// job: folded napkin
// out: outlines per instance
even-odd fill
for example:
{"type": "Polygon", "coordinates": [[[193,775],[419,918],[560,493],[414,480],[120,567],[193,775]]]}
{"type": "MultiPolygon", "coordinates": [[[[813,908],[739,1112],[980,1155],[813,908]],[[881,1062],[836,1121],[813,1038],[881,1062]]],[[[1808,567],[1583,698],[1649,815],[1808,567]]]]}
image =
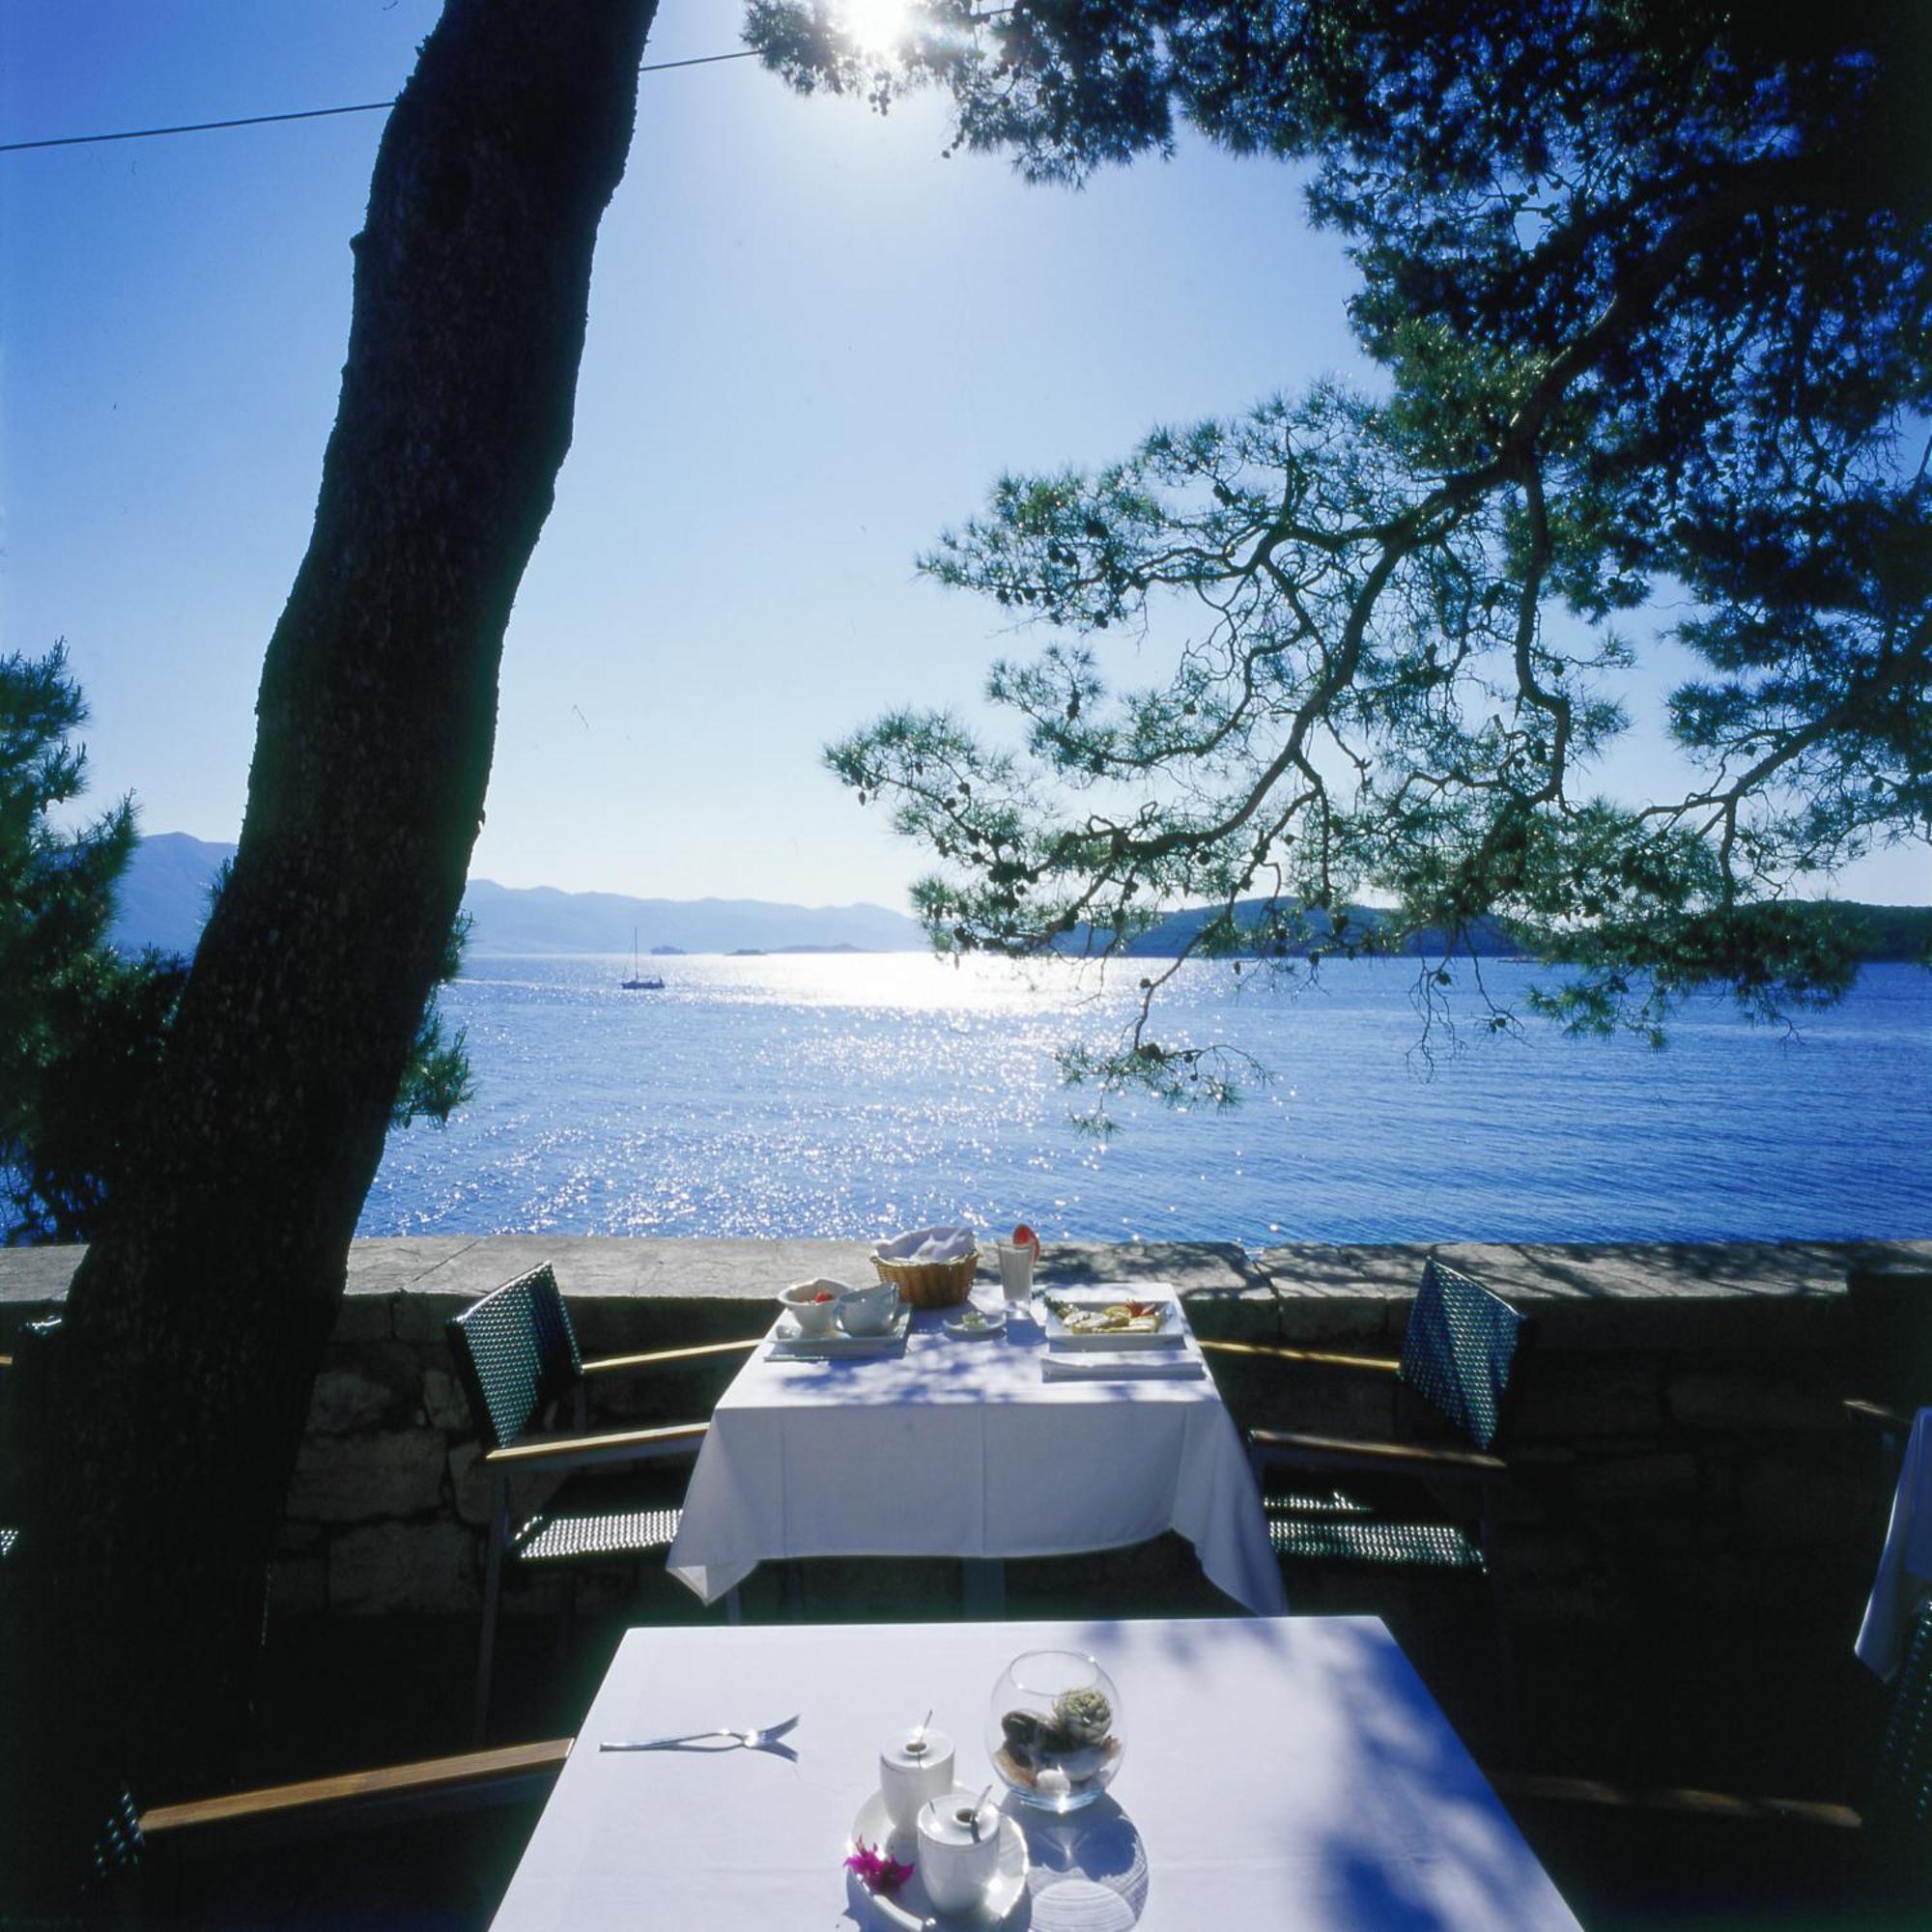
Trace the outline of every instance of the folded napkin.
{"type": "Polygon", "coordinates": [[[877,1244],[875,1252],[884,1260],[923,1263],[941,1263],[957,1260],[974,1251],[976,1246],[975,1231],[965,1226],[936,1226],[905,1233],[877,1244]]]}
{"type": "Polygon", "coordinates": [[[1194,1379],[1206,1375],[1206,1363],[1190,1337],[1183,1347],[1145,1350],[1047,1348],[1042,1357],[1042,1376],[1045,1380],[1194,1379]]]}
{"type": "Polygon", "coordinates": [[[1857,1657],[1883,1679],[1889,1680],[1900,1666],[1918,1606],[1932,1596],[1932,1406],[1918,1410],[1903,1459],[1885,1546],[1855,1650],[1857,1657]]]}

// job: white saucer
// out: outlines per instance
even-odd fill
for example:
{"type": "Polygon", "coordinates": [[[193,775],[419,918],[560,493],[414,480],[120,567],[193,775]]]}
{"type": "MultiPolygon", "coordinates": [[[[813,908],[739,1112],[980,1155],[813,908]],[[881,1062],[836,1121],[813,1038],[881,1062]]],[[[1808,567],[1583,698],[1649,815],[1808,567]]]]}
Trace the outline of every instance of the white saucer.
{"type": "Polygon", "coordinates": [[[1003,1332],[1008,1318],[1005,1309],[992,1310],[975,1309],[981,1319],[978,1325],[969,1325],[963,1321],[964,1310],[945,1320],[943,1325],[948,1333],[962,1339],[983,1339],[1003,1332]]]}
{"type": "MultiPolygon", "coordinates": [[[[932,1906],[917,1869],[896,1893],[874,1893],[853,1873],[850,1886],[871,1906],[876,1923],[912,1932],[935,1921],[942,1926],[993,1928],[1008,1920],[1025,1892],[1028,1865],[1025,1838],[1012,1817],[1001,1814],[998,1871],[978,1908],[962,1912],[940,1913],[932,1906]]],[[[851,1855],[861,1837],[874,1848],[882,1847],[902,1862],[918,1862],[915,1833],[893,1832],[881,1794],[874,1792],[855,1817],[846,1850],[851,1855]]]]}

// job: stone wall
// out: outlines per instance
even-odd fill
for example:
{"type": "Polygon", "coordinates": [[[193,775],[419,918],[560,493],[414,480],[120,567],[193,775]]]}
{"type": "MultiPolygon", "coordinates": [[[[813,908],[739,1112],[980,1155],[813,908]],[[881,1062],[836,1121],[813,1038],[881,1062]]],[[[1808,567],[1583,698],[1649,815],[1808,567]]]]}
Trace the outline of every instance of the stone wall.
{"type": "MultiPolygon", "coordinates": [[[[1537,1316],[1539,1331],[1518,1412],[1511,1585],[1524,1614],[1619,1618],[1673,1599],[1748,1603],[1762,1615],[1826,1566],[1849,1578],[1868,1574],[1884,1509],[1869,1440],[1847,1424],[1839,1404],[1854,1382],[1847,1267],[1881,1258],[1932,1268],[1932,1241],[1878,1248],[1838,1245],[1445,1247],[1438,1252],[1537,1316]]],[[[813,1273],[867,1277],[860,1244],[498,1237],[356,1242],[335,1339],[319,1380],[288,1504],[274,1588],[277,1614],[467,1611],[476,1607],[489,1495],[476,1440],[444,1342],[443,1323],[480,1293],[545,1259],[554,1263],[588,1356],[753,1337],[769,1323],[776,1288],[813,1273]]],[[[1232,1245],[1066,1246],[1048,1256],[1047,1282],[1137,1278],[1176,1283],[1203,1338],[1272,1342],[1333,1352],[1394,1353],[1426,1250],[1289,1246],[1252,1256],[1232,1245]]],[[[1284,1368],[1261,1357],[1216,1355],[1214,1371],[1237,1421],[1340,1432],[1387,1422],[1389,1380],[1284,1368]]],[[[595,1425],[701,1419],[739,1363],[729,1355],[601,1389],[595,1425]]],[[[74,1251],[0,1251],[0,1339],[60,1305],[74,1251]]],[[[511,1608],[542,1603],[520,1589],[511,1608]]]]}

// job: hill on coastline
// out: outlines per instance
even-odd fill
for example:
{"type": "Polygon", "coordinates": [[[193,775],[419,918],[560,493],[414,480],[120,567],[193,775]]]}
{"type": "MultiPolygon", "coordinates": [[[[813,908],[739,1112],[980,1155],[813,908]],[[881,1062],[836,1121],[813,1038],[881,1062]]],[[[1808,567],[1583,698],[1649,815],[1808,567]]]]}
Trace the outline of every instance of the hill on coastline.
{"type": "MultiPolygon", "coordinates": [[[[472,955],[622,954],[635,929],[641,949],[660,953],[922,952],[927,944],[918,923],[905,915],[869,903],[812,908],[753,899],[650,900],[605,893],[568,893],[546,887],[516,889],[471,879],[463,901],[473,922],[469,950],[472,955]]],[[[121,885],[111,937],[124,950],[150,944],[174,952],[191,952],[207,913],[209,882],[236,847],[172,832],[143,838],[121,885]]],[[[1850,901],[1827,901],[1819,910],[1854,919],[1860,930],[1861,957],[1875,961],[1925,962],[1932,957],[1932,907],[1864,905],[1850,901]]],[[[1135,956],[1173,956],[1208,922],[1210,908],[1186,908],[1168,914],[1128,945],[1135,956]]],[[[1482,921],[1475,929],[1472,949],[1483,956],[1514,955],[1521,946],[1498,922],[1482,921]]],[[[1372,907],[1350,906],[1349,921],[1360,932],[1386,917],[1372,907]]],[[[1260,920],[1264,901],[1240,901],[1236,916],[1246,926],[1260,920]]],[[[1059,942],[1062,952],[1085,951],[1088,935],[1079,931],[1059,942]]],[[[1439,948],[1439,935],[1426,935],[1424,943],[1439,948]]]]}
{"type": "MultiPolygon", "coordinates": [[[[833,907],[809,907],[748,899],[650,900],[602,893],[567,893],[550,888],[513,889],[476,878],[466,889],[464,904],[473,921],[468,951],[471,956],[526,954],[621,954],[630,952],[634,930],[641,947],[663,952],[726,953],[742,950],[769,952],[799,951],[903,952],[924,950],[926,941],[915,921],[884,907],[863,903],[833,907]]],[[[235,846],[170,832],[143,838],[121,885],[111,938],[123,950],[154,945],[174,952],[191,952],[208,910],[208,888],[219,865],[235,853],[235,846]]]]}

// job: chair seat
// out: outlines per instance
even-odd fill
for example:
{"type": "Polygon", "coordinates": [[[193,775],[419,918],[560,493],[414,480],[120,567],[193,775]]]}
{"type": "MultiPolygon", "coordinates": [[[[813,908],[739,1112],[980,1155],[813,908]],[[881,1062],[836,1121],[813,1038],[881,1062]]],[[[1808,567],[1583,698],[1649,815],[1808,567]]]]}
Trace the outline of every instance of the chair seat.
{"type": "Polygon", "coordinates": [[[1415,1520],[1406,1510],[1399,1517],[1360,1494],[1338,1489],[1264,1495],[1264,1506],[1271,1547],[1281,1560],[1341,1565],[1463,1571],[1481,1576],[1488,1569],[1479,1546],[1459,1526],[1451,1521],[1415,1520]]]}
{"type": "Polygon", "coordinates": [[[668,1548],[677,1532],[681,1515],[676,1499],[682,1493],[683,1470],[668,1482],[635,1478],[601,1479],[582,1476],[567,1482],[521,1526],[509,1543],[506,1554],[518,1564],[572,1563],[602,1558],[628,1559],[668,1548]]]}

